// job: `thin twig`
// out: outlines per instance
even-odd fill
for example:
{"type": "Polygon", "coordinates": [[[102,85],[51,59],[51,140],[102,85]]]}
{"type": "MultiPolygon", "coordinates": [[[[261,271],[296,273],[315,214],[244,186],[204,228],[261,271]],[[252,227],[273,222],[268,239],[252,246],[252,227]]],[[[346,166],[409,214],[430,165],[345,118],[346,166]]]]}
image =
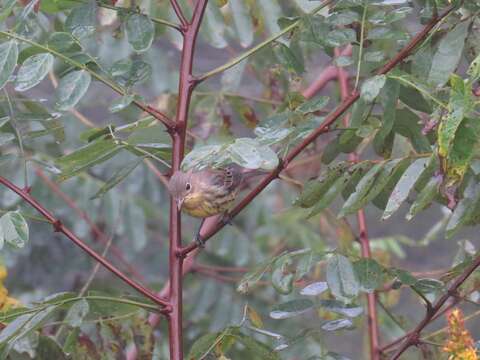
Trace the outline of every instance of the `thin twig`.
{"type": "Polygon", "coordinates": [[[121,280],[134,289],[160,306],[164,307],[163,312],[168,313],[171,309],[170,303],[166,300],[162,299],[157,296],[150,290],[146,288],[142,285],[131,279],[119,270],[106,259],[97,253],[79,238],[57,218],[35,199],[31,196],[27,190],[21,189],[2,176],[0,176],[0,183],[21,197],[26,202],[35,209],[53,225],[54,231],[62,233],[85,252],[121,280]]]}

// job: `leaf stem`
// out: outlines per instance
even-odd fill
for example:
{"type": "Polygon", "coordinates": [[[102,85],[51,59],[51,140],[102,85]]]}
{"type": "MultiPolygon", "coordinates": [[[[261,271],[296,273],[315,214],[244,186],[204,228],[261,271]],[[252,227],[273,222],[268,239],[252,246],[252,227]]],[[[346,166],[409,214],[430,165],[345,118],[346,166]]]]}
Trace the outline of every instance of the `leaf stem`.
{"type": "Polygon", "coordinates": [[[362,60],[363,55],[363,51],[365,32],[365,27],[366,17],[368,6],[368,2],[364,2],[364,3],[361,26],[360,37],[359,49],[358,60],[356,75],[355,79],[354,90],[357,90],[360,76],[362,60]]]}

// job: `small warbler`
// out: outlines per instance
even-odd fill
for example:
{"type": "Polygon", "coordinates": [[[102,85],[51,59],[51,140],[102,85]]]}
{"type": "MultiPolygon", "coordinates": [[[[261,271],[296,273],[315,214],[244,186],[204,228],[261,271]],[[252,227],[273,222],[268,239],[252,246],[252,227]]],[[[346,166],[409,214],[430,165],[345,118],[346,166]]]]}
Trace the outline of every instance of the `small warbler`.
{"type": "MultiPolygon", "coordinates": [[[[203,219],[200,228],[206,218],[212,216],[224,213],[223,221],[229,222],[228,217],[228,211],[232,206],[239,191],[240,186],[245,178],[259,173],[256,171],[249,171],[235,164],[232,164],[220,169],[208,168],[198,171],[191,170],[187,172],[177,171],[170,177],[168,188],[179,209],[191,216],[203,219]]],[[[200,229],[196,235],[195,239],[200,246],[204,246],[199,234],[200,229]]]]}

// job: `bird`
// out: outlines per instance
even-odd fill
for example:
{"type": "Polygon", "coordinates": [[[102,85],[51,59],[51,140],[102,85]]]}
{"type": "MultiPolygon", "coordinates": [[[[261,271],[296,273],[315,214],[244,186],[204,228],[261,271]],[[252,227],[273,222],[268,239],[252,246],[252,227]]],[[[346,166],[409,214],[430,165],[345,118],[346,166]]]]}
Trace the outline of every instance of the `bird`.
{"type": "Polygon", "coordinates": [[[174,172],[169,181],[168,188],[171,195],[175,201],[178,209],[193,217],[202,218],[200,227],[195,237],[195,240],[199,246],[204,247],[204,242],[200,236],[200,230],[206,218],[217,215],[223,214],[222,220],[226,223],[230,223],[228,212],[234,203],[242,183],[248,177],[258,174],[258,171],[245,169],[236,164],[230,164],[220,168],[208,167],[204,169],[196,171],[192,170],[174,172]]]}

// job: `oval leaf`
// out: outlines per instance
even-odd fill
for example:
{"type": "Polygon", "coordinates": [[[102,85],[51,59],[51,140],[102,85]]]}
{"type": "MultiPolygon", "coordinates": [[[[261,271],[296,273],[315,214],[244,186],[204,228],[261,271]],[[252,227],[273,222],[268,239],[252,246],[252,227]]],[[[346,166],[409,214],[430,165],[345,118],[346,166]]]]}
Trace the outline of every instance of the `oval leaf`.
{"type": "Polygon", "coordinates": [[[54,59],[53,55],[46,53],[34,55],[24,61],[17,74],[15,81],[15,90],[20,92],[25,91],[39,84],[48,73],[51,69],[53,65],[54,59]]]}
{"type": "Polygon", "coordinates": [[[144,52],[150,48],[154,38],[154,34],[155,30],[153,22],[147,16],[136,13],[128,15],[125,27],[127,37],[128,41],[135,51],[140,52],[144,52]]]}
{"type": "Polygon", "coordinates": [[[68,74],[61,79],[59,85],[56,90],[56,106],[59,110],[64,111],[73,108],[77,104],[87,91],[91,81],[91,77],[89,73],[83,70],[75,71],[68,74]]]}

